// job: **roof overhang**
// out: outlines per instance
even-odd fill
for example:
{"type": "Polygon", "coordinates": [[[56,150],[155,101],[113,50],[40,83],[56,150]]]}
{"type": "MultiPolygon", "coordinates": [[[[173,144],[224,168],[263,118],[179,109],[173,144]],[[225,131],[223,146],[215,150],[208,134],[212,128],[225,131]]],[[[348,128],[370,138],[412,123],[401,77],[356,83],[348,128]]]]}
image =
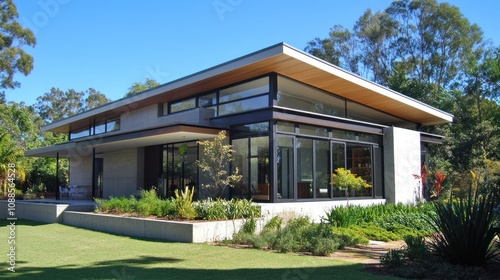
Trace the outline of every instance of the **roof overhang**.
{"type": "Polygon", "coordinates": [[[153,104],[179,99],[225,86],[272,72],[280,74],[321,89],[412,122],[424,125],[429,125],[453,122],[453,115],[372,82],[304,52],[282,43],[276,45],[174,81],[167,83],[134,96],[118,100],[105,105],[53,123],[42,127],[42,131],[46,131],[67,133],[72,128],[90,124],[94,120],[116,117],[131,110],[153,104]]]}
{"type": "Polygon", "coordinates": [[[25,152],[25,156],[38,157],[53,157],[70,158],[91,156],[95,148],[95,153],[97,154],[141,147],[170,143],[209,139],[213,138],[219,133],[220,129],[181,125],[175,125],[173,126],[158,128],[145,131],[140,131],[109,136],[92,137],[88,137],[80,141],[73,141],[37,149],[29,150],[25,152]]]}

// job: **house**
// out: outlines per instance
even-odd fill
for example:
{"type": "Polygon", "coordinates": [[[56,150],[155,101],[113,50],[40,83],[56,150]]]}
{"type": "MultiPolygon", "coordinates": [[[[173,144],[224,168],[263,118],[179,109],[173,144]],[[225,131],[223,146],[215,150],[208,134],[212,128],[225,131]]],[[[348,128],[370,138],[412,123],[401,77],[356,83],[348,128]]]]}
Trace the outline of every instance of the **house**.
{"type": "Polygon", "coordinates": [[[90,187],[93,198],[135,194],[138,189],[156,186],[163,197],[172,196],[173,190],[194,185],[198,191],[206,180],[194,164],[200,155],[199,140],[213,139],[221,129],[228,131],[229,140],[236,152],[233,167],[238,167],[243,177],[242,181],[230,191],[230,196],[250,198],[262,202],[283,202],[328,201],[351,199],[384,199],[391,203],[412,202],[421,195],[421,186],[418,180],[427,144],[441,143],[443,137],[420,132],[423,126],[452,122],[452,115],[367,80],[286,44],[281,43],[225,63],[151,89],[132,97],[122,99],[44,126],[41,131],[65,133],[69,135],[69,142],[27,151],[26,156],[70,158],[70,185],[90,187]],[[330,184],[332,174],[338,168],[345,168],[362,177],[371,187],[347,192],[330,184]]]}

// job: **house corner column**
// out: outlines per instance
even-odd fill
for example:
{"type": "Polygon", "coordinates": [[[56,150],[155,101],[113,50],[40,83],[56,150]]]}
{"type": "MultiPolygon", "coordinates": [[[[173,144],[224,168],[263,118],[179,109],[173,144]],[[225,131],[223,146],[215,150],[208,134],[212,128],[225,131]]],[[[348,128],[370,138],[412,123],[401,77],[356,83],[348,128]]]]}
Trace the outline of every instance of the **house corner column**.
{"type": "Polygon", "coordinates": [[[420,175],[421,161],[420,133],[417,131],[394,127],[389,127],[384,129],[384,173],[385,197],[389,203],[415,204],[422,196],[421,192],[420,181],[413,175],[420,175]]]}

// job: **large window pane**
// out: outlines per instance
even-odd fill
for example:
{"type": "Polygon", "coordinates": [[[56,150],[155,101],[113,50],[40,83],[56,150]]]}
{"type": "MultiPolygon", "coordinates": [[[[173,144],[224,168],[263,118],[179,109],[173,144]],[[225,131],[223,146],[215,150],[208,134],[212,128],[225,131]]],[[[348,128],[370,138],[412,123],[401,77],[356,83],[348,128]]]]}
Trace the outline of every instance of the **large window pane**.
{"type": "Polygon", "coordinates": [[[166,189],[161,191],[163,196],[164,195],[168,197],[174,196],[175,189],[183,191],[185,187],[195,187],[195,190],[198,190],[199,181],[198,183],[198,168],[195,162],[198,157],[198,144],[195,142],[185,142],[187,143],[170,144],[164,146],[164,150],[163,163],[166,181],[166,189]]]}
{"type": "Polygon", "coordinates": [[[304,134],[316,136],[328,137],[328,130],[325,128],[315,126],[305,125],[301,125],[303,124],[299,125],[299,132],[300,134],[304,134]]]}
{"type": "Polygon", "coordinates": [[[277,164],[277,199],[294,199],[294,137],[277,136],[277,152],[276,156],[277,164]]]}
{"type": "Polygon", "coordinates": [[[215,93],[209,93],[211,94],[204,95],[198,98],[198,107],[200,108],[204,108],[207,110],[212,110],[213,112],[213,116],[217,116],[217,94],[215,93]]]}
{"type": "Polygon", "coordinates": [[[279,106],[311,112],[341,117],[345,117],[345,100],[328,93],[287,78],[278,75],[278,82],[277,105],[279,106]]]}
{"type": "Polygon", "coordinates": [[[240,99],[250,97],[256,95],[267,93],[269,92],[269,77],[262,78],[245,83],[232,87],[224,89],[219,92],[219,103],[221,103],[240,99]]]}
{"type": "Polygon", "coordinates": [[[120,130],[120,120],[118,117],[117,119],[109,120],[106,124],[106,131],[108,132],[120,130]]]}
{"type": "Polygon", "coordinates": [[[235,152],[233,154],[234,160],[232,164],[233,168],[238,168],[240,176],[242,174],[242,180],[236,184],[232,191],[232,196],[234,197],[249,198],[249,163],[248,157],[249,153],[248,146],[248,137],[243,139],[232,139],[232,147],[235,152]]]}
{"type": "Polygon", "coordinates": [[[251,149],[250,152],[250,176],[252,189],[254,192],[254,199],[263,200],[270,200],[270,185],[269,181],[270,177],[269,158],[269,136],[264,137],[254,137],[250,138],[251,149]]]}
{"type": "Polygon", "coordinates": [[[94,134],[98,134],[105,133],[106,131],[106,124],[104,123],[96,123],[94,127],[94,134]]]}
{"type": "Polygon", "coordinates": [[[212,93],[198,97],[198,106],[204,108],[209,108],[216,105],[217,103],[216,97],[216,93],[212,93]]]}
{"type": "Polygon", "coordinates": [[[278,123],[277,121],[277,131],[279,132],[283,132],[294,133],[295,131],[295,125],[294,123],[286,122],[279,121],[278,123]]]}
{"type": "Polygon", "coordinates": [[[412,123],[385,113],[349,100],[347,103],[347,118],[363,121],[374,123],[382,124],[392,126],[404,127],[406,128],[415,129],[416,127],[415,123],[412,123]]]}
{"type": "Polygon", "coordinates": [[[75,139],[88,136],[90,135],[90,131],[89,127],[81,129],[72,131],[71,131],[70,135],[70,139],[75,139]]]}
{"type": "Polygon", "coordinates": [[[188,99],[172,103],[170,103],[170,113],[173,113],[191,109],[194,109],[196,106],[196,100],[195,98],[191,98],[189,99],[188,99]]]}
{"type": "Polygon", "coordinates": [[[314,179],[316,191],[316,198],[329,198],[330,196],[330,143],[329,141],[315,140],[315,177],[314,179]]]}
{"type": "MultiPolygon", "coordinates": [[[[347,168],[351,170],[352,173],[357,175],[364,179],[367,183],[371,185],[373,184],[372,159],[372,148],[367,146],[355,145],[347,145],[347,168]]],[[[350,196],[357,197],[372,196],[372,186],[367,188],[363,188],[360,190],[352,190],[349,194],[350,196]]]]}
{"type": "MultiPolygon", "coordinates": [[[[335,172],[336,169],[341,168],[345,168],[345,155],[346,157],[345,150],[345,144],[341,143],[332,142],[331,146],[332,154],[332,172],[335,172]]],[[[345,190],[339,189],[337,186],[333,185],[332,188],[332,196],[335,197],[345,197],[345,190]]]]}
{"type": "Polygon", "coordinates": [[[297,162],[298,198],[301,199],[308,198],[312,198],[313,196],[312,190],[314,182],[313,179],[313,140],[309,139],[305,139],[297,138],[297,142],[296,146],[297,150],[297,162]]]}
{"type": "Polygon", "coordinates": [[[229,114],[242,112],[260,108],[263,108],[268,106],[268,96],[261,96],[259,97],[252,98],[250,99],[246,99],[239,101],[232,102],[219,105],[219,115],[221,116],[229,114]]]}

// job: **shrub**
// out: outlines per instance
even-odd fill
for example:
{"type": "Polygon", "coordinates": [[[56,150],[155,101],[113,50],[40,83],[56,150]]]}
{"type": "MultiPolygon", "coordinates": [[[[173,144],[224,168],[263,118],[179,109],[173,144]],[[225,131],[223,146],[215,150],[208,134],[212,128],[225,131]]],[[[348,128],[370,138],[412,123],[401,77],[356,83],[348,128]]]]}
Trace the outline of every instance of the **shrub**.
{"type": "Polygon", "coordinates": [[[434,204],[437,213],[437,217],[433,219],[435,224],[435,229],[438,233],[434,234],[434,241],[431,243],[434,253],[454,263],[465,265],[480,265],[496,256],[499,252],[492,246],[496,233],[494,226],[494,197],[491,195],[480,196],[477,192],[473,194],[471,186],[467,199],[461,199],[457,202],[437,202],[434,204]]]}
{"type": "Polygon", "coordinates": [[[188,219],[194,219],[196,216],[196,212],[193,206],[192,201],[194,193],[194,186],[191,190],[187,186],[184,191],[179,191],[177,188],[174,193],[175,195],[175,200],[177,208],[179,218],[188,219]]]}
{"type": "Polygon", "coordinates": [[[359,232],[351,228],[333,228],[332,233],[334,237],[339,243],[339,249],[343,249],[346,247],[353,247],[359,244],[369,244],[369,240],[366,236],[359,232]]]}
{"type": "Polygon", "coordinates": [[[267,222],[263,229],[263,232],[272,232],[280,230],[283,222],[283,218],[279,216],[274,216],[267,222]]]}
{"type": "Polygon", "coordinates": [[[197,215],[200,219],[213,220],[222,220],[227,219],[227,205],[225,205],[224,201],[218,200],[214,201],[210,198],[202,201],[195,202],[193,205],[196,211],[197,215]]]}
{"type": "Polygon", "coordinates": [[[256,228],[256,221],[254,218],[250,218],[244,223],[241,229],[242,232],[254,235],[256,228]]]}
{"type": "Polygon", "coordinates": [[[226,215],[227,219],[249,218],[260,217],[260,207],[255,204],[250,200],[244,199],[232,199],[227,201],[228,209],[226,215]]]}
{"type": "Polygon", "coordinates": [[[389,268],[397,268],[401,267],[405,265],[406,257],[405,251],[400,249],[393,249],[389,251],[388,252],[388,253],[380,257],[381,264],[389,268]]]}
{"type": "Polygon", "coordinates": [[[209,199],[193,203],[193,207],[194,207],[198,218],[203,219],[210,220],[243,219],[247,218],[260,217],[260,207],[252,202],[251,200],[241,199],[232,199],[228,201],[227,200],[219,199],[213,200],[209,198],[209,199]]]}
{"type": "Polygon", "coordinates": [[[350,228],[361,233],[367,238],[371,240],[383,241],[387,242],[388,241],[398,240],[402,238],[401,237],[395,233],[391,232],[372,224],[365,224],[367,225],[359,226],[353,226],[350,228]]]}
{"type": "Polygon", "coordinates": [[[404,239],[406,246],[405,246],[407,257],[412,260],[422,260],[426,259],[429,255],[430,253],[428,249],[427,244],[424,237],[420,236],[406,236],[404,239]]]}
{"type": "Polygon", "coordinates": [[[339,243],[335,240],[330,238],[322,237],[316,237],[318,238],[313,238],[311,241],[311,251],[313,255],[320,256],[326,256],[334,252],[334,251],[338,249],[339,245],[339,243]]]}

